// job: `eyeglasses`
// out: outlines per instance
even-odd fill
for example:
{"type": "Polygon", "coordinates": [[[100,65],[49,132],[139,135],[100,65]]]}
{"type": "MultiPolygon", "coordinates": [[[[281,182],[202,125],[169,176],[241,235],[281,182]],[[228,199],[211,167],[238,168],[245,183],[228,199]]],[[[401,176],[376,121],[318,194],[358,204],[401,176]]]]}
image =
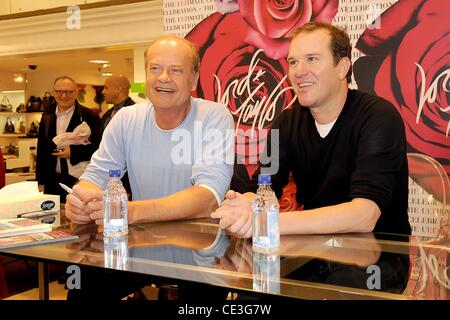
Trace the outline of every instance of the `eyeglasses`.
{"type": "Polygon", "coordinates": [[[68,95],[72,95],[75,91],[76,90],[54,90],[55,93],[59,95],[63,95],[64,94],[68,95]]]}

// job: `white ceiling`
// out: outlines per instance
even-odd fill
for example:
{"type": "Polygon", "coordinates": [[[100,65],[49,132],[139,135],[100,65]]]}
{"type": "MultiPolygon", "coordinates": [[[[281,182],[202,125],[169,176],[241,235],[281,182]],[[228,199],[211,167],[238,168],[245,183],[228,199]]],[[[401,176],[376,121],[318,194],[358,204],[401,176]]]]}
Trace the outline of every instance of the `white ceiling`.
{"type": "MultiPolygon", "coordinates": [[[[82,28],[74,30],[67,28],[67,15],[65,11],[57,12],[45,12],[23,18],[0,20],[0,90],[2,79],[5,85],[4,90],[11,90],[6,84],[8,79],[12,80],[14,73],[26,73],[27,84],[26,89],[29,94],[44,92],[55,77],[64,74],[69,75],[81,83],[85,83],[98,85],[103,84],[104,80],[100,73],[107,72],[125,74],[131,81],[142,82],[144,78],[143,57],[144,50],[154,38],[163,32],[163,24],[162,15],[163,7],[162,0],[102,0],[108,6],[102,6],[83,9],[82,28]],[[99,66],[88,62],[93,59],[102,59],[110,61],[111,66],[98,71],[99,66]],[[33,71],[28,68],[29,65],[38,65],[37,69],[33,71]]],[[[31,4],[30,0],[9,0],[17,5],[31,4]]],[[[74,0],[73,2],[97,2],[101,0],[74,0]]],[[[60,0],[46,0],[46,4],[56,3],[61,4],[60,0]]],[[[1,3],[7,0],[0,0],[1,3]]]]}
{"type": "Polygon", "coordinates": [[[0,0],[0,15],[14,14],[17,13],[28,12],[38,10],[48,9],[60,7],[66,7],[72,5],[79,5],[95,3],[102,2],[112,2],[109,0],[41,0],[37,1],[23,0],[0,0]]]}
{"type": "Polygon", "coordinates": [[[126,74],[133,74],[133,50],[129,47],[118,47],[112,48],[81,49],[61,52],[44,53],[23,55],[0,56],[0,71],[19,73],[34,72],[27,67],[30,65],[38,65],[36,71],[57,71],[61,73],[71,73],[71,71],[81,72],[87,75],[96,75],[102,72],[106,72],[126,74]],[[100,59],[110,61],[111,66],[98,71],[99,65],[88,62],[93,59],[100,59]]]}

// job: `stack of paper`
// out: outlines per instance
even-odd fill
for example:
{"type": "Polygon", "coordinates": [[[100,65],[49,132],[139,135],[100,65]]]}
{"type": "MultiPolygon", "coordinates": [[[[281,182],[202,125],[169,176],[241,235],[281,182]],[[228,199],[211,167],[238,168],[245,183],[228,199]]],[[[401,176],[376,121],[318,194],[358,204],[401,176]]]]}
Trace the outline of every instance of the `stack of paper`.
{"type": "Polygon", "coordinates": [[[51,225],[47,224],[34,220],[26,218],[17,218],[13,219],[0,219],[0,238],[5,237],[34,233],[45,232],[51,231],[52,229],[51,225]]]}
{"type": "Polygon", "coordinates": [[[23,235],[17,235],[8,237],[4,237],[0,238],[0,250],[30,246],[49,244],[64,241],[75,240],[79,237],[63,230],[56,230],[54,231],[44,232],[27,234],[23,235]]]}

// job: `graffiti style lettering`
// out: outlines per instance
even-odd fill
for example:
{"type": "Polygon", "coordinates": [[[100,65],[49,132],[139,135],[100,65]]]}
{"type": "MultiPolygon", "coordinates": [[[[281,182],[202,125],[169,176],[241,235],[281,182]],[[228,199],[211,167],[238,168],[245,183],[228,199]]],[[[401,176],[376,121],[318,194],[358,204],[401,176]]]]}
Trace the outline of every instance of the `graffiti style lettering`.
{"type": "Polygon", "coordinates": [[[423,269],[422,281],[422,285],[418,291],[419,293],[424,291],[426,287],[428,275],[429,274],[441,285],[447,289],[450,289],[450,280],[449,276],[450,272],[450,267],[443,268],[439,266],[439,262],[436,256],[431,254],[427,255],[423,247],[424,246],[419,246],[420,253],[420,257],[423,269]]]}
{"type": "MultiPolygon", "coordinates": [[[[218,85],[218,94],[217,102],[227,105],[232,97],[237,99],[245,94],[248,97],[232,113],[239,116],[236,125],[237,129],[242,122],[246,122],[253,118],[251,138],[253,138],[253,133],[255,129],[260,130],[273,120],[275,116],[276,108],[278,101],[286,91],[294,89],[290,86],[281,88],[287,76],[283,77],[270,94],[269,96],[263,96],[260,100],[256,100],[258,92],[267,84],[263,81],[258,83],[260,77],[265,74],[265,71],[259,69],[255,74],[255,70],[260,60],[257,56],[264,50],[260,49],[253,55],[247,75],[240,79],[235,79],[227,86],[222,95],[222,89],[220,81],[216,75],[213,75],[218,85]],[[259,83],[253,89],[251,84],[259,83]]],[[[296,95],[285,108],[286,110],[295,102],[296,95]]]]}
{"type": "MultiPolygon", "coordinates": [[[[416,123],[419,123],[420,117],[424,106],[426,102],[430,103],[435,103],[439,90],[439,81],[443,78],[442,85],[442,89],[446,92],[450,92],[450,85],[449,81],[450,77],[450,68],[444,71],[436,77],[427,90],[426,90],[426,76],[424,71],[420,64],[415,63],[419,70],[421,75],[421,80],[420,97],[418,111],[416,117],[416,123]]],[[[443,107],[438,108],[443,112],[450,112],[450,106],[443,107]]],[[[446,132],[446,137],[448,138],[450,130],[450,120],[447,125],[446,132]]]]}

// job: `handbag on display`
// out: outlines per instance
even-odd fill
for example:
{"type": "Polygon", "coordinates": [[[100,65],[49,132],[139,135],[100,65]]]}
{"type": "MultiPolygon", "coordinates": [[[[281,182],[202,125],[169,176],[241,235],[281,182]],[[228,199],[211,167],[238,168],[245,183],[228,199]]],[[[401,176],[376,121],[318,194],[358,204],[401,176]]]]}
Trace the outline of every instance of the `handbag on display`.
{"type": "Polygon", "coordinates": [[[4,95],[0,103],[0,112],[12,112],[12,106],[10,102],[8,97],[4,95]]]}
{"type": "Polygon", "coordinates": [[[27,134],[27,137],[36,137],[38,136],[39,122],[35,121],[33,121],[30,126],[30,128],[27,134]]]}
{"type": "Polygon", "coordinates": [[[18,132],[21,133],[25,133],[26,129],[24,125],[22,120],[20,120],[18,126],[18,132]]]}
{"type": "Polygon", "coordinates": [[[30,96],[27,103],[26,108],[26,112],[37,112],[41,111],[41,109],[42,101],[40,97],[30,96]]]}
{"type": "Polygon", "coordinates": [[[8,117],[5,124],[4,131],[6,133],[13,133],[15,132],[15,128],[14,125],[9,117],[8,117]]]}
{"type": "Polygon", "coordinates": [[[45,112],[47,113],[51,111],[51,109],[52,105],[55,100],[49,91],[45,92],[44,96],[42,99],[42,105],[41,103],[40,111],[45,112]]]}
{"type": "Polygon", "coordinates": [[[17,147],[10,143],[10,145],[5,148],[7,148],[6,151],[7,149],[7,154],[13,155],[17,155],[18,157],[18,147],[17,147]]]}
{"type": "Polygon", "coordinates": [[[24,103],[20,103],[18,107],[16,108],[16,112],[21,113],[26,112],[25,104],[24,103]]]}

